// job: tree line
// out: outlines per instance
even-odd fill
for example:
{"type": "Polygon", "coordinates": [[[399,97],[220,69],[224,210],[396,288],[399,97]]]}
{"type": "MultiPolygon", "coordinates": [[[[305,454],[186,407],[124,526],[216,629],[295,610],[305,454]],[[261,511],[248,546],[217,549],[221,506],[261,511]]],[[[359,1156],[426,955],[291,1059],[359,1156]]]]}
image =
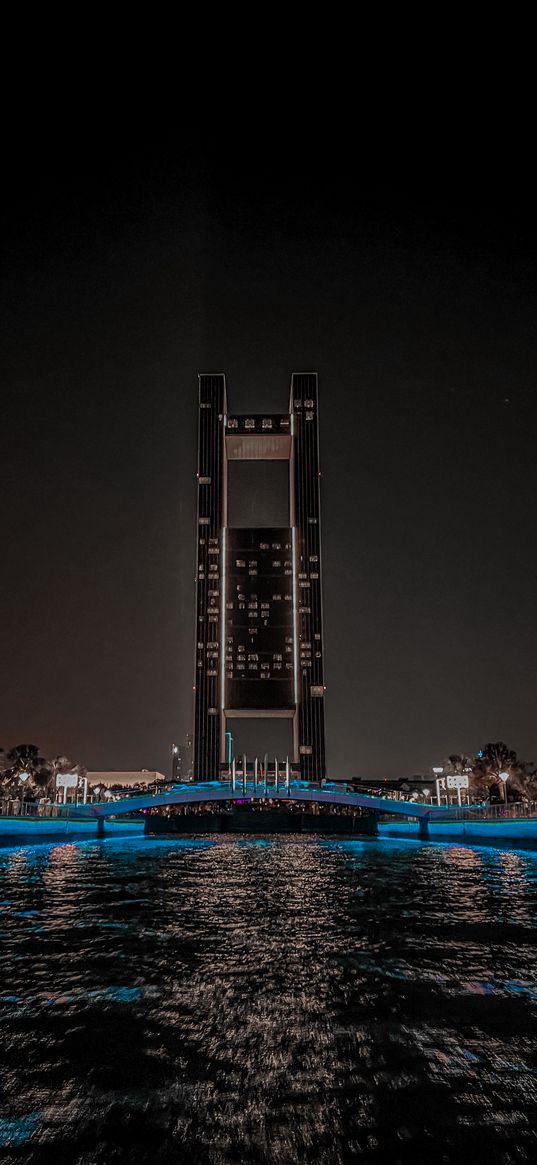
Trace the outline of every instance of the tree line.
{"type": "Polygon", "coordinates": [[[0,792],[3,797],[14,797],[19,795],[23,789],[25,798],[49,796],[54,797],[56,793],[56,778],[62,774],[73,773],[83,779],[87,771],[84,765],[74,762],[65,755],[58,755],[50,759],[45,758],[38,747],[32,744],[20,744],[6,751],[0,748],[0,792]]]}
{"type": "Polygon", "coordinates": [[[505,777],[500,774],[507,774],[506,789],[508,799],[513,801],[528,800],[537,800],[537,770],[533,762],[527,762],[518,758],[516,752],[508,747],[503,741],[488,743],[473,756],[451,754],[444,762],[442,776],[466,775],[469,780],[470,794],[495,800],[503,798],[503,786],[505,777]]]}

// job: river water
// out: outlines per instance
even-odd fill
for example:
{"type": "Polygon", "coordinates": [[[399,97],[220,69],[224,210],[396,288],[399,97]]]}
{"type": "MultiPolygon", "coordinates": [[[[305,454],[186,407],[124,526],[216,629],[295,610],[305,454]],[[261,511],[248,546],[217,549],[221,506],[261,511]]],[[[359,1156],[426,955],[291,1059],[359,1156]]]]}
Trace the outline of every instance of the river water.
{"type": "Polygon", "coordinates": [[[537,1160],[537,950],[534,923],[537,901],[537,853],[368,839],[363,842],[286,837],[249,839],[221,835],[207,840],[127,840],[0,849],[1,899],[0,1043],[1,1063],[0,1157],[7,1162],[141,1163],[184,1162],[193,1165],[315,1162],[326,1165],[357,1161],[373,1165],[465,1162],[509,1165],[537,1160]]]}

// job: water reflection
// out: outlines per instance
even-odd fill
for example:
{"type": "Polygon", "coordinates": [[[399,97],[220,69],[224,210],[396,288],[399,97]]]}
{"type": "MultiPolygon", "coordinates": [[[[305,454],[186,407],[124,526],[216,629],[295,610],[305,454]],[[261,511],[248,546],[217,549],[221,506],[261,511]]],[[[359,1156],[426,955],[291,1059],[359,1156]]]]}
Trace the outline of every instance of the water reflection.
{"type": "Polygon", "coordinates": [[[206,841],[130,841],[43,847],[0,852],[3,976],[0,993],[4,1107],[0,1123],[0,1144],[26,1163],[57,1157],[79,1163],[186,1161],[224,1165],[233,1162],[403,1163],[487,1160],[504,1164],[535,1159],[536,1041],[533,1031],[537,994],[535,917],[537,861],[531,854],[464,847],[286,838],[242,840],[220,836],[206,841]]]}

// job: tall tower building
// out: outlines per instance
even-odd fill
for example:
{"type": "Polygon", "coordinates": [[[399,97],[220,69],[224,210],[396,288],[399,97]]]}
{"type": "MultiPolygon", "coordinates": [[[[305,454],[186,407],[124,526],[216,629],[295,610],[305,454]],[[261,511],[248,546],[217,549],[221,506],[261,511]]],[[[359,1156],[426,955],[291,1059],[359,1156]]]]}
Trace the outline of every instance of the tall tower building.
{"type": "MultiPolygon", "coordinates": [[[[292,724],[292,763],[303,779],[320,782],[325,776],[325,756],[320,503],[317,373],[293,373],[288,413],[280,415],[230,415],[224,374],[203,374],[199,378],[197,577],[194,780],[214,780],[228,771],[228,723],[245,718],[290,720],[292,724]],[[285,525],[234,526],[229,524],[229,484],[234,462],[287,462],[288,484],[285,525]]],[[[260,740],[258,756],[265,751],[260,740]]]]}

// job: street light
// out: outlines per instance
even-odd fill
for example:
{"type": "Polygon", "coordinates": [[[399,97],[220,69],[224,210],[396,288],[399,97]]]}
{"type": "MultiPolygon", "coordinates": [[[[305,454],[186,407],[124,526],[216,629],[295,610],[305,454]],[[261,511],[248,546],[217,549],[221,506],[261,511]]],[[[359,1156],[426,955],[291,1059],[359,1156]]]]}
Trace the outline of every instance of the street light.
{"type": "Polygon", "coordinates": [[[507,772],[499,772],[499,779],[502,781],[503,785],[504,802],[507,806],[507,783],[509,775],[507,772]]]}
{"type": "Polygon", "coordinates": [[[440,796],[440,775],[444,771],[442,766],[435,766],[432,770],[435,775],[436,773],[436,783],[437,803],[439,807],[441,803],[440,796]]]}
{"type": "Polygon", "coordinates": [[[19,773],[19,781],[23,783],[22,785],[21,798],[21,804],[20,811],[22,817],[24,810],[24,799],[25,783],[29,777],[29,773],[25,771],[19,773]]]}

